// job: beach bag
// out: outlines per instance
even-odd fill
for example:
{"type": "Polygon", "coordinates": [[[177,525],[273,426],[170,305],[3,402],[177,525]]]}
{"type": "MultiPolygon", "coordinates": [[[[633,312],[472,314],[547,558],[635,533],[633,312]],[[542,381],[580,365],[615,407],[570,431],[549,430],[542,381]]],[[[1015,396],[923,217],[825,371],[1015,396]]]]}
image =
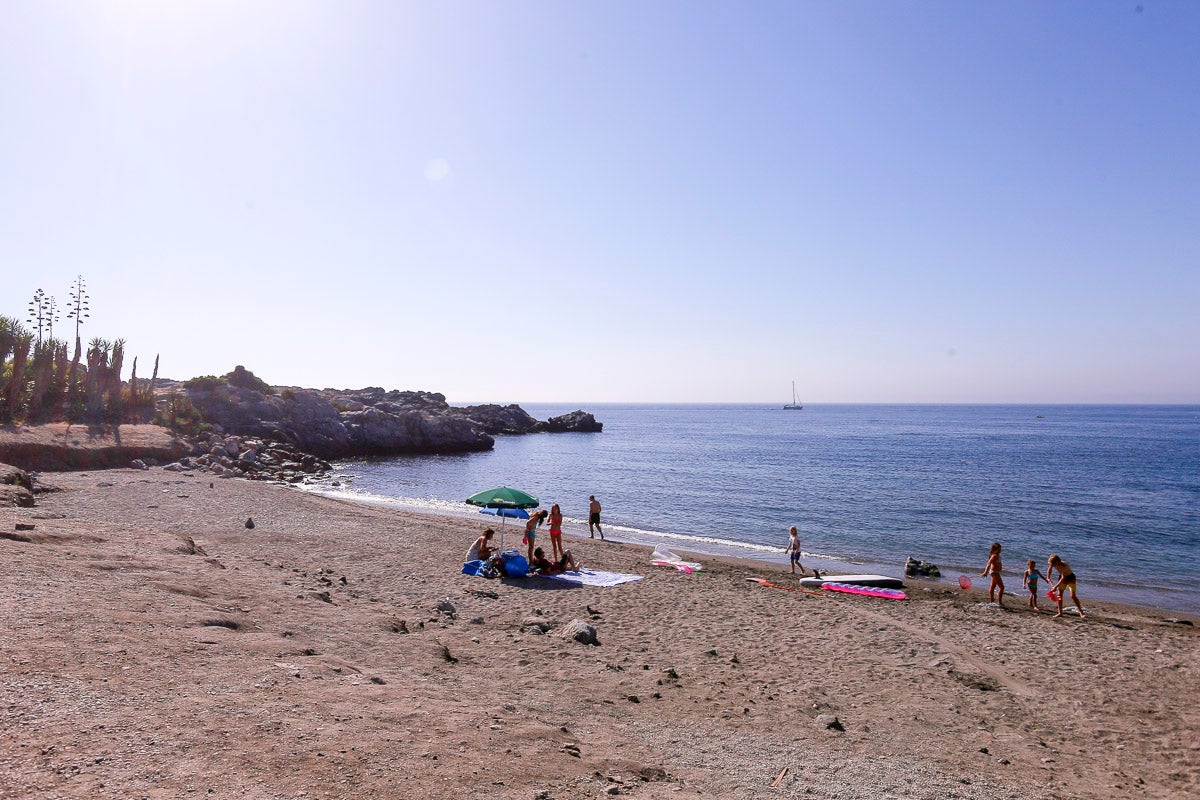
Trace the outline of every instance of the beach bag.
{"type": "Polygon", "coordinates": [[[472,561],[468,561],[463,564],[462,573],[469,575],[476,576],[480,575],[483,568],[486,562],[482,560],[474,560],[472,561]]]}
{"type": "Polygon", "coordinates": [[[516,550],[506,550],[501,555],[505,575],[509,577],[524,577],[528,571],[529,567],[527,559],[516,550]]]}

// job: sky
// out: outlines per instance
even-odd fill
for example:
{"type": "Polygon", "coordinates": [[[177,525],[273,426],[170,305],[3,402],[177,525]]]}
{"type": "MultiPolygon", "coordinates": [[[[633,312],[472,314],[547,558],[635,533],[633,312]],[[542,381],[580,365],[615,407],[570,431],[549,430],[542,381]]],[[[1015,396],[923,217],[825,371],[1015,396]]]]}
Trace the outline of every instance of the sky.
{"type": "MultiPolygon", "coordinates": [[[[122,338],[144,378],[157,355],[165,378],[226,373],[239,363],[273,385],[434,390],[454,402],[779,402],[827,403],[1200,403],[1200,4],[1180,2],[854,2],[405,2],[0,0],[0,315],[22,318],[39,287],[66,307],[73,279],[84,276],[92,310],[81,337],[122,338]]],[[[54,334],[74,338],[74,328],[63,318],[54,334]]]]}

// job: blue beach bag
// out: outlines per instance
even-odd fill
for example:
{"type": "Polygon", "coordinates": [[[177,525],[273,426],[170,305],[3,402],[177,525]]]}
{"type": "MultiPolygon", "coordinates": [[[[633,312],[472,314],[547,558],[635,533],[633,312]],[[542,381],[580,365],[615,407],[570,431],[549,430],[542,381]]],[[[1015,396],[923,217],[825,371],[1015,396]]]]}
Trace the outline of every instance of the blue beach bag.
{"type": "Polygon", "coordinates": [[[486,562],[482,560],[474,560],[472,561],[468,561],[463,564],[462,573],[465,574],[475,576],[479,576],[486,562]]]}
{"type": "Polygon", "coordinates": [[[505,575],[509,577],[524,577],[529,569],[529,564],[526,558],[520,554],[518,550],[506,550],[501,554],[505,575]]]}

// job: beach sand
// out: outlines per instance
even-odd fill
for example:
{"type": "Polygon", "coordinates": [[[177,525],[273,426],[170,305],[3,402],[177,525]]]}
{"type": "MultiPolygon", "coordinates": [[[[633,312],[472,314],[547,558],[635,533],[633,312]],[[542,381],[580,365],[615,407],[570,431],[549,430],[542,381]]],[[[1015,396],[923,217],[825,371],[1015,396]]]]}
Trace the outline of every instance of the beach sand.
{"type": "Polygon", "coordinates": [[[594,798],[604,796],[757,798],[1182,798],[1200,795],[1200,638],[1185,616],[1089,602],[1086,575],[1079,576],[1088,620],[1027,612],[1021,592],[1011,593],[1008,611],[986,605],[986,594],[943,584],[910,583],[907,602],[789,591],[748,582],[752,576],[795,587],[785,568],[700,558],[705,570],[689,575],[649,564],[649,549],[567,535],[567,546],[589,567],[645,575],[644,580],[611,588],[576,588],[544,579],[484,580],[459,573],[463,553],[487,521],[433,517],[337,501],[281,486],[151,470],[44,474],[41,481],[62,491],[40,495],[37,508],[0,508],[0,535],[0,554],[0,716],[0,796],[7,798],[594,798]],[[600,646],[586,646],[554,632],[576,618],[595,626],[600,646]],[[534,633],[524,622],[536,615],[553,623],[549,634],[534,633]],[[447,598],[455,614],[435,610],[447,598]]]}

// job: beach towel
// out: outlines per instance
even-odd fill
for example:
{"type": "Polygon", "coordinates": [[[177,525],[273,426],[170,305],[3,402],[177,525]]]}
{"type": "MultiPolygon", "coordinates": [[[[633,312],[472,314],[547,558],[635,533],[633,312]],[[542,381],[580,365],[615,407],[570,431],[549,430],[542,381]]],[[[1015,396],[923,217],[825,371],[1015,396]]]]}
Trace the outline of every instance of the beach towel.
{"type": "Polygon", "coordinates": [[[641,580],[644,576],[587,569],[539,576],[544,578],[582,585],[602,587],[606,588],[630,582],[641,580]]]}

